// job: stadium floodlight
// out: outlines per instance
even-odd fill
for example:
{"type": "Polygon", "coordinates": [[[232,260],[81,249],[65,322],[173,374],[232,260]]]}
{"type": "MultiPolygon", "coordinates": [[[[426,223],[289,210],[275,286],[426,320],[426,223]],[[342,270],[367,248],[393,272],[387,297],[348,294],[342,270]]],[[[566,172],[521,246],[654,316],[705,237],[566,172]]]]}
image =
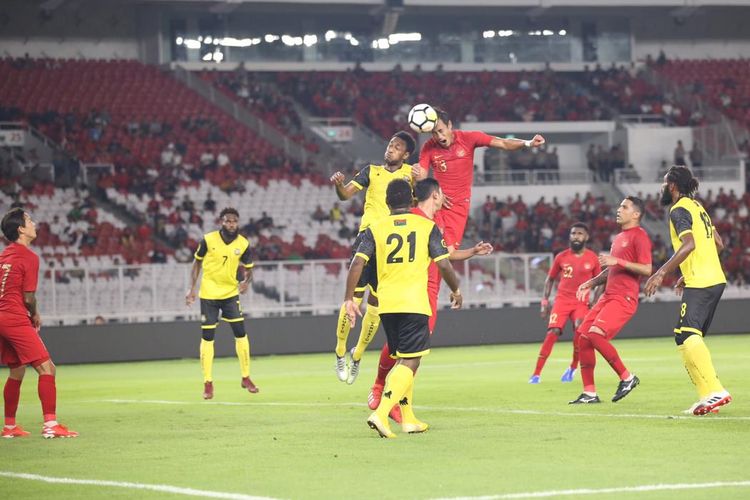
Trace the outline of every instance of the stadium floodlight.
{"type": "Polygon", "coordinates": [[[513,30],[500,30],[496,33],[501,37],[509,37],[513,35],[514,34],[513,30]]]}
{"type": "Polygon", "coordinates": [[[402,42],[417,41],[421,41],[422,37],[421,33],[415,32],[410,33],[394,33],[388,36],[388,43],[392,45],[402,42]]]}
{"type": "Polygon", "coordinates": [[[558,35],[562,36],[566,36],[567,35],[567,31],[563,29],[558,32],[558,35]]]}
{"type": "Polygon", "coordinates": [[[191,39],[185,39],[184,41],[184,45],[189,49],[200,49],[201,47],[201,43],[199,40],[191,39]]]}
{"type": "Polygon", "coordinates": [[[215,62],[220,63],[224,58],[224,54],[220,51],[217,49],[215,53],[214,51],[213,57],[215,62]]]}
{"type": "Polygon", "coordinates": [[[317,35],[313,34],[311,35],[304,35],[303,40],[303,42],[306,47],[310,47],[318,43],[318,40],[317,35]]]}
{"type": "Polygon", "coordinates": [[[213,43],[213,39],[211,36],[207,36],[203,41],[203,43],[208,45],[213,43]]]}
{"type": "Polygon", "coordinates": [[[265,42],[268,43],[272,43],[275,41],[279,40],[279,36],[271,34],[266,34],[264,38],[265,42]]]}
{"type": "Polygon", "coordinates": [[[483,38],[492,38],[496,35],[495,34],[494,30],[488,30],[483,32],[483,38]]]}
{"type": "Polygon", "coordinates": [[[550,36],[554,35],[554,32],[551,30],[546,29],[541,33],[545,36],[550,36]]]}
{"type": "Polygon", "coordinates": [[[353,46],[359,46],[360,44],[360,43],[356,38],[352,37],[349,40],[350,44],[353,46]]]}
{"type": "Polygon", "coordinates": [[[332,30],[327,30],[324,36],[326,41],[326,42],[330,42],[331,40],[336,38],[337,36],[336,32],[332,30]]]}
{"type": "Polygon", "coordinates": [[[213,53],[209,53],[211,52],[207,53],[202,57],[203,62],[204,61],[209,61],[213,60],[213,53]]]}
{"type": "Polygon", "coordinates": [[[183,44],[184,39],[181,37],[177,37],[175,41],[175,42],[178,46],[183,44]]]}

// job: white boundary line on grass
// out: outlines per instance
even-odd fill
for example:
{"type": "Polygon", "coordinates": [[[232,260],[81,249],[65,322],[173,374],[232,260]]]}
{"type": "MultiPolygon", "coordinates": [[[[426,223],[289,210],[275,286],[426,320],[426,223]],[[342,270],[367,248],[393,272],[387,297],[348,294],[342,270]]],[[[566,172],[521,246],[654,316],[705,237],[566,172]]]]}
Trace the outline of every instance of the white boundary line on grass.
{"type": "MultiPolygon", "coordinates": [[[[644,419],[676,419],[694,421],[750,421],[750,416],[721,416],[713,415],[701,417],[686,415],[671,415],[599,413],[590,412],[582,413],[514,409],[471,407],[424,406],[418,405],[421,410],[484,413],[570,417],[594,417],[644,419]]],[[[325,403],[285,402],[244,402],[190,401],[155,400],[114,399],[79,401],[85,403],[139,404],[174,405],[208,405],[231,406],[257,406],[280,407],[341,407],[364,406],[364,403],[358,402],[325,403]]]]}
{"type": "Polygon", "coordinates": [[[166,485],[100,480],[44,476],[35,474],[0,471],[0,477],[5,477],[45,482],[45,483],[113,487],[129,489],[154,491],[180,495],[235,500],[276,500],[270,497],[264,497],[233,493],[203,490],[166,485]]]}
{"type": "Polygon", "coordinates": [[[750,481],[726,481],[724,482],[695,483],[660,484],[622,487],[616,487],[593,489],[586,488],[582,489],[556,490],[546,491],[513,493],[483,496],[465,497],[457,497],[443,498],[438,500],[502,500],[536,498],[544,498],[564,496],[587,495],[597,495],[615,493],[633,493],[659,491],[688,490],[695,489],[705,489],[731,487],[750,487],[750,481]]]}

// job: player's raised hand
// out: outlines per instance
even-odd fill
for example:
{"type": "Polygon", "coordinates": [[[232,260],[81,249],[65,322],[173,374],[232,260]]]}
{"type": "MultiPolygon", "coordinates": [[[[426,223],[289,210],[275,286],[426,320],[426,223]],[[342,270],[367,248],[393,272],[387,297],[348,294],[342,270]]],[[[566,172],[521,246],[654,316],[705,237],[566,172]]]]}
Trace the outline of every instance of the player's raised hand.
{"type": "Polygon", "coordinates": [[[592,287],[591,279],[581,284],[578,288],[576,293],[576,297],[579,301],[583,302],[587,301],[589,296],[589,292],[592,287]]]}
{"type": "Polygon", "coordinates": [[[481,241],[473,247],[473,251],[474,255],[487,255],[491,253],[495,249],[490,243],[486,243],[483,241],[481,241]]]}
{"type": "Polygon", "coordinates": [[[186,305],[189,307],[194,303],[196,299],[196,295],[194,291],[195,290],[190,289],[187,293],[185,298],[186,302],[186,305]]]}
{"type": "Polygon", "coordinates": [[[684,291],[685,285],[685,283],[684,276],[680,276],[680,277],[675,284],[673,288],[677,296],[681,297],[684,291]]]}
{"type": "Polygon", "coordinates": [[[345,178],[344,174],[339,171],[336,171],[330,178],[330,182],[335,185],[343,185],[345,178]]]}
{"type": "Polygon", "coordinates": [[[644,288],[644,292],[647,297],[649,297],[653,295],[661,285],[664,278],[664,273],[657,271],[647,281],[644,288]]]}
{"type": "Polygon", "coordinates": [[[531,141],[531,147],[538,147],[546,143],[545,139],[542,135],[536,134],[531,141]]]}
{"type": "Polygon", "coordinates": [[[358,316],[362,317],[362,313],[358,305],[352,300],[346,300],[344,304],[346,312],[350,325],[350,329],[353,328],[356,322],[356,317],[358,316]]]}
{"type": "Polygon", "coordinates": [[[456,291],[451,293],[450,295],[451,305],[451,309],[459,309],[462,307],[463,299],[460,290],[456,290],[456,291]]]}
{"type": "Polygon", "coordinates": [[[549,300],[545,298],[543,298],[541,302],[540,311],[540,315],[543,320],[547,317],[549,310],[549,300]]]}
{"type": "Polygon", "coordinates": [[[426,176],[420,164],[418,163],[411,166],[411,174],[413,178],[417,181],[424,179],[426,176]]]}
{"type": "Polygon", "coordinates": [[[601,253],[598,257],[599,262],[601,267],[607,267],[614,266],[618,264],[618,260],[617,258],[605,253],[601,253]]]}
{"type": "Polygon", "coordinates": [[[33,326],[37,331],[40,330],[42,324],[41,317],[38,311],[33,315],[32,314],[31,321],[33,326]]]}
{"type": "Polygon", "coordinates": [[[453,205],[451,198],[446,195],[444,195],[443,206],[443,208],[450,209],[454,206],[453,205]]]}
{"type": "Polygon", "coordinates": [[[241,294],[245,294],[249,288],[249,283],[242,281],[244,282],[240,282],[239,287],[239,293],[241,294]]]}

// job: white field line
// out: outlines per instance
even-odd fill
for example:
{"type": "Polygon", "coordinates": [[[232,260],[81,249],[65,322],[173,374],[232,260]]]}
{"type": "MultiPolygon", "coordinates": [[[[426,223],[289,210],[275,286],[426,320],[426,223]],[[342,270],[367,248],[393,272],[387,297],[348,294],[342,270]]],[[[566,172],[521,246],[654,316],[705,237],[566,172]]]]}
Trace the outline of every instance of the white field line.
{"type": "Polygon", "coordinates": [[[439,500],[502,500],[536,498],[545,498],[565,496],[590,495],[597,495],[619,493],[636,493],[658,491],[668,491],[702,489],[709,489],[733,487],[750,487],[750,481],[726,481],[724,482],[695,483],[660,484],[635,486],[602,488],[594,489],[585,488],[581,489],[558,490],[514,493],[468,497],[457,497],[443,498],[439,500]]]}
{"type": "Polygon", "coordinates": [[[0,477],[6,477],[16,479],[21,479],[56,484],[81,485],[105,487],[112,487],[139,490],[144,490],[196,497],[225,499],[236,500],[275,500],[269,497],[264,497],[235,493],[213,491],[165,485],[115,481],[44,476],[35,474],[0,471],[0,477]]]}
{"type": "MultiPolygon", "coordinates": [[[[499,408],[473,407],[425,406],[418,405],[419,410],[480,413],[518,415],[526,415],[572,417],[591,417],[637,419],[676,419],[694,421],[750,421],[750,416],[722,416],[712,415],[701,417],[687,415],[595,413],[593,412],[581,413],[499,408]]],[[[358,402],[324,403],[306,402],[217,402],[195,401],[152,400],[118,399],[103,399],[101,400],[85,400],[79,402],[86,403],[137,404],[170,405],[201,405],[267,407],[363,407],[366,403],[358,402]]]]}

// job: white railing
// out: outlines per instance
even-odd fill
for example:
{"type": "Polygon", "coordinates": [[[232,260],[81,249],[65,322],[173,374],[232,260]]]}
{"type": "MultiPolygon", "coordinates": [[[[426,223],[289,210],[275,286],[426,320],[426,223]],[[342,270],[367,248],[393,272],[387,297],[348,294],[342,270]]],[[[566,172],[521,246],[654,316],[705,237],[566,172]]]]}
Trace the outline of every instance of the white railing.
{"type": "Polygon", "coordinates": [[[594,182],[591,172],[586,170],[562,171],[555,169],[530,169],[528,170],[510,170],[496,171],[486,170],[483,175],[485,184],[512,185],[549,185],[572,184],[585,184],[594,182]]]}
{"type": "MultiPolygon", "coordinates": [[[[41,270],[42,276],[37,294],[43,319],[46,325],[91,323],[99,315],[107,321],[137,322],[142,321],[167,321],[179,319],[198,319],[200,312],[198,303],[189,308],[185,307],[185,295],[189,285],[190,264],[151,264],[151,265],[65,268],[48,267],[41,270]]],[[[337,312],[343,299],[348,260],[285,261],[256,263],[252,289],[241,297],[244,312],[251,317],[330,314],[337,312]]],[[[546,275],[552,260],[551,253],[537,254],[501,254],[479,257],[455,264],[466,307],[524,306],[540,300],[546,275]]],[[[447,286],[441,288],[440,303],[446,306],[449,302],[447,286]]]]}

